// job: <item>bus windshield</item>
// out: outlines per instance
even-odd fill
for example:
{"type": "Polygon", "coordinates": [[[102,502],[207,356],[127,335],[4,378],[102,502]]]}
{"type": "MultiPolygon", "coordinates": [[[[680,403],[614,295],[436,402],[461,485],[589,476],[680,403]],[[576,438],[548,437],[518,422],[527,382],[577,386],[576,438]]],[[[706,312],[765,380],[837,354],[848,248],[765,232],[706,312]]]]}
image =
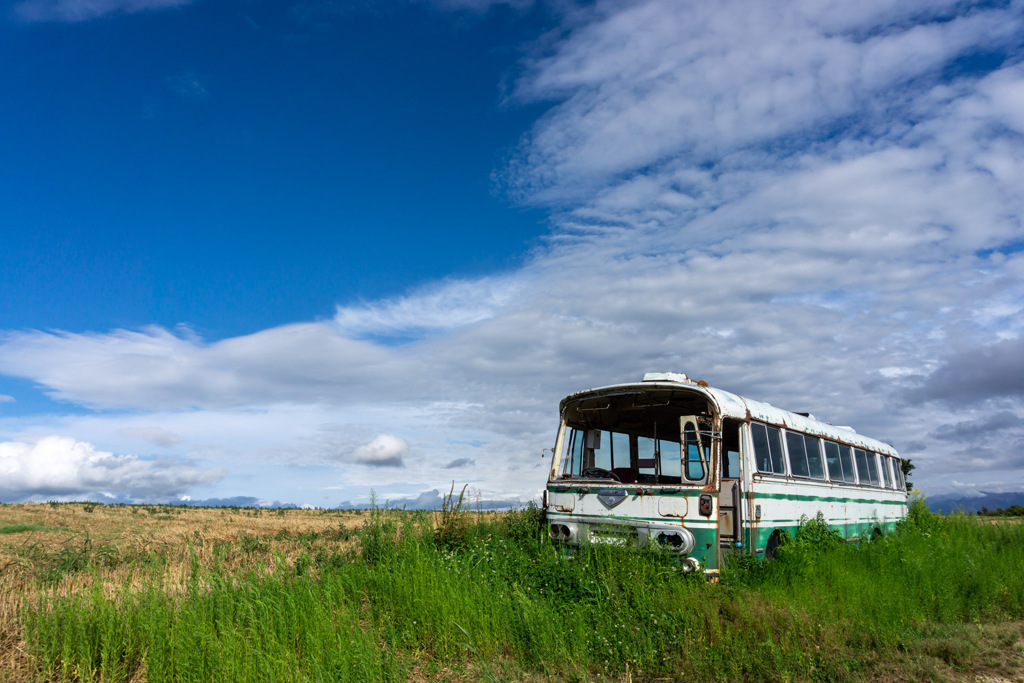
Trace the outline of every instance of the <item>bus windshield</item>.
{"type": "Polygon", "coordinates": [[[701,484],[707,482],[707,442],[703,439],[698,447],[698,436],[692,424],[687,425],[681,442],[678,423],[669,433],[655,435],[656,425],[652,424],[649,430],[641,430],[639,424],[631,430],[619,429],[599,429],[580,427],[568,427],[565,434],[561,473],[561,478],[609,479],[626,483],[659,484],[701,484]]]}
{"type": "Polygon", "coordinates": [[[564,433],[557,477],[563,479],[576,478],[618,481],[622,483],[679,485],[704,484],[709,480],[710,440],[708,436],[711,424],[707,399],[688,391],[641,390],[586,397],[564,405],[564,433]],[[695,419],[701,422],[699,429],[695,419]]]}

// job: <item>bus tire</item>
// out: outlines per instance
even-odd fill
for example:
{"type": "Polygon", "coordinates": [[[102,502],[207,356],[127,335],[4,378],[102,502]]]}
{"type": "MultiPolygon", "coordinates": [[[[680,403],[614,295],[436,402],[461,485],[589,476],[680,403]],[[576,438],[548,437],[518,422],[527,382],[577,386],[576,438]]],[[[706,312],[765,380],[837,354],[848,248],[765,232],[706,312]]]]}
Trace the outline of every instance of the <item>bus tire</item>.
{"type": "Polygon", "coordinates": [[[765,549],[764,556],[766,560],[775,560],[778,556],[778,549],[783,543],[783,538],[781,530],[776,529],[770,535],[766,544],[765,549]]]}

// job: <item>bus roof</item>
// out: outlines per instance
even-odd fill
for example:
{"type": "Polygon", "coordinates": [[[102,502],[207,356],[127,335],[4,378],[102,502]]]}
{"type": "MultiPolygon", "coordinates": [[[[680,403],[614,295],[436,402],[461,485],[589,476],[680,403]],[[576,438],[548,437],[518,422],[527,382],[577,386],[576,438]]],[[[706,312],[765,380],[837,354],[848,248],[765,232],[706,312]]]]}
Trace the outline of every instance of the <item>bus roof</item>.
{"type": "Polygon", "coordinates": [[[690,392],[704,395],[714,404],[721,417],[742,420],[751,419],[793,430],[822,437],[898,457],[896,450],[884,442],[859,434],[851,427],[834,425],[814,419],[813,415],[807,416],[778,408],[768,403],[750,399],[691,380],[685,374],[668,372],[646,373],[641,382],[606,386],[577,392],[565,398],[561,403],[562,408],[569,402],[586,396],[624,391],[649,390],[656,388],[671,389],[684,389],[690,392]]]}

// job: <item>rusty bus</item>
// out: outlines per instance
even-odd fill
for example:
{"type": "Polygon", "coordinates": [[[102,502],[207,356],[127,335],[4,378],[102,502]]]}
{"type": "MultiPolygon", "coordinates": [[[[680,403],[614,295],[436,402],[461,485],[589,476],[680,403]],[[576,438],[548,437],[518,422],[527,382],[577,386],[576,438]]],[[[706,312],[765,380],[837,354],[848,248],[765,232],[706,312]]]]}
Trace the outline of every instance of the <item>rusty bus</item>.
{"type": "Polygon", "coordinates": [[[861,435],[849,427],[834,426],[806,414],[786,411],[697,382],[679,373],[647,373],[641,382],[590,389],[567,396],[560,404],[561,421],[543,502],[551,539],[567,546],[603,542],[643,546],[655,543],[679,555],[684,570],[717,573],[725,552],[748,552],[760,557],[773,557],[785,532],[794,532],[801,520],[821,513],[827,523],[849,539],[884,532],[906,515],[907,495],[899,454],[890,445],[861,435]]]}

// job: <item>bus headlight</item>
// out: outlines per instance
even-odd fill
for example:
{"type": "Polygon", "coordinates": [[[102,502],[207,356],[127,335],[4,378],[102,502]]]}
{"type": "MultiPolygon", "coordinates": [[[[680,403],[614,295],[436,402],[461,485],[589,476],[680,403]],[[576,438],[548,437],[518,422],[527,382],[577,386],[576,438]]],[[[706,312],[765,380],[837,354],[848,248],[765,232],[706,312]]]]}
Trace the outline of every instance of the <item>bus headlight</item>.
{"type": "Polygon", "coordinates": [[[684,528],[674,528],[670,529],[656,529],[651,531],[651,538],[661,546],[674,552],[685,555],[691,551],[695,545],[695,541],[691,532],[684,528]]]}

